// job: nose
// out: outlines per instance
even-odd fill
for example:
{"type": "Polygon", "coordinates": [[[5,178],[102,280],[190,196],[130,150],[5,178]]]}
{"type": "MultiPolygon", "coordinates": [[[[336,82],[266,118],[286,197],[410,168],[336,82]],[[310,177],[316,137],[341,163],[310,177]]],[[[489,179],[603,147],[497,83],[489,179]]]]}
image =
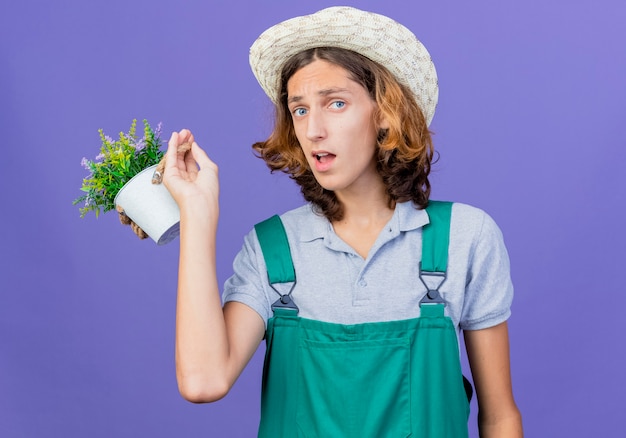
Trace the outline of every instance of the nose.
{"type": "Polygon", "coordinates": [[[318,141],[325,138],[326,134],[325,125],[323,115],[320,111],[314,109],[310,109],[307,118],[307,124],[306,135],[308,140],[313,141],[318,141]]]}

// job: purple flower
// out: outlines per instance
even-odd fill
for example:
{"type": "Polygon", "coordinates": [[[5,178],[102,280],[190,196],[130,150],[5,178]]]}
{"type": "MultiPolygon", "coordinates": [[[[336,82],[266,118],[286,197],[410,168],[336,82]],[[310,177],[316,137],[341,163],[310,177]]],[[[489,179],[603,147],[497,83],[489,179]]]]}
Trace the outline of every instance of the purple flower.
{"type": "Polygon", "coordinates": [[[134,141],[133,147],[138,151],[143,150],[141,149],[145,148],[145,139],[144,138],[134,141]]]}
{"type": "Polygon", "coordinates": [[[87,158],[83,157],[81,161],[81,165],[84,169],[89,170],[91,170],[90,163],[90,162],[87,158]]]}
{"type": "Polygon", "coordinates": [[[154,132],[155,134],[155,138],[159,138],[161,134],[162,128],[162,122],[159,122],[156,127],[155,131],[154,132]]]}
{"type": "Polygon", "coordinates": [[[103,153],[99,153],[96,157],[96,160],[99,161],[105,158],[105,157],[103,153]]]}
{"type": "Polygon", "coordinates": [[[110,144],[113,144],[115,142],[110,136],[106,135],[105,136],[105,141],[110,144]]]}

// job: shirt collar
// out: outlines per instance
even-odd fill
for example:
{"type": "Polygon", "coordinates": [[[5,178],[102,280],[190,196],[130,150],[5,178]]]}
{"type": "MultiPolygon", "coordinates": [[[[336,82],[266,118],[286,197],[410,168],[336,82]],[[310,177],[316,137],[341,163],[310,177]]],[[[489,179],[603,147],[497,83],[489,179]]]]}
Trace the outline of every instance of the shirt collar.
{"type": "Polygon", "coordinates": [[[311,241],[325,237],[332,229],[331,225],[327,218],[321,214],[317,213],[312,203],[308,205],[312,213],[308,218],[309,223],[304,227],[299,227],[300,231],[299,237],[301,241],[306,242],[311,241]]]}
{"type": "Polygon", "coordinates": [[[412,201],[409,201],[401,203],[397,203],[392,221],[396,220],[395,224],[400,232],[410,231],[424,226],[429,223],[429,217],[425,210],[420,210],[416,208],[412,201]]]}
{"type": "MultiPolygon", "coordinates": [[[[397,203],[392,217],[389,223],[390,227],[402,232],[413,230],[421,227],[429,223],[429,218],[425,210],[418,210],[414,205],[412,201],[397,203]]],[[[322,239],[333,233],[331,224],[324,216],[316,213],[312,205],[309,205],[313,212],[309,226],[303,228],[300,234],[300,240],[304,242],[318,239],[322,239]]]]}

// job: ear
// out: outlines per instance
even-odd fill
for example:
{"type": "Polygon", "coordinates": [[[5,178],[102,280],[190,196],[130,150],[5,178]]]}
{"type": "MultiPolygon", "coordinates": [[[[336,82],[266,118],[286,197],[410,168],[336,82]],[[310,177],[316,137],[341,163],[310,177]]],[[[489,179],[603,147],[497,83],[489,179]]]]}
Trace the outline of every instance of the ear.
{"type": "Polygon", "coordinates": [[[379,131],[384,130],[388,130],[390,126],[390,125],[386,117],[379,111],[377,113],[377,126],[379,131]]]}

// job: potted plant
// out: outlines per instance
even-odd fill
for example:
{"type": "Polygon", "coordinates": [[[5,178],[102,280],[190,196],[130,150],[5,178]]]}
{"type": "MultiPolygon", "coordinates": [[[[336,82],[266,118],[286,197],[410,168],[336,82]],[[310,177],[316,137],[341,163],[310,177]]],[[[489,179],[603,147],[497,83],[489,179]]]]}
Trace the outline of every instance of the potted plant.
{"type": "Polygon", "coordinates": [[[81,164],[90,174],[83,179],[81,190],[86,193],[74,200],[73,205],[79,205],[81,218],[92,210],[98,218],[101,212],[105,213],[114,209],[118,212],[121,223],[131,225],[134,232],[142,239],[149,236],[160,245],[171,241],[178,235],[180,215],[178,207],[166,188],[161,184],[161,174],[156,167],[162,172],[164,153],[161,149],[161,123],[154,130],[145,119],[142,138],[136,136],[136,120],[133,120],[128,133],[121,132],[117,141],[106,135],[101,128],[99,132],[102,144],[99,153],[93,161],[83,157],[81,164]]]}

